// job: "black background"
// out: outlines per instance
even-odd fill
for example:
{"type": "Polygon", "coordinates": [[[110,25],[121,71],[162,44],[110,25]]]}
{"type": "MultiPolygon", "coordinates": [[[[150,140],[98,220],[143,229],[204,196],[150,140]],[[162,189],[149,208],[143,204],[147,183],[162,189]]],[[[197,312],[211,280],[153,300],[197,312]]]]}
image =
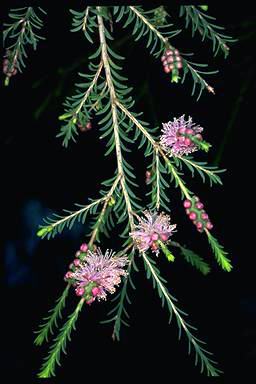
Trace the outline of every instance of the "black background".
{"type": "MultiPolygon", "coordinates": [[[[222,177],[224,186],[204,184],[199,176],[191,180],[190,174],[186,173],[187,186],[202,198],[214,225],[213,234],[228,252],[234,266],[232,273],[225,273],[217,265],[204,235],[198,233],[184,215],[179,192],[172,184],[169,192],[172,219],[178,230],[173,239],[188,246],[206,259],[212,266],[212,273],[206,277],[200,275],[177,255],[175,264],[171,265],[163,259],[159,259],[159,266],[171,292],[178,300],[178,306],[190,315],[187,321],[198,328],[197,336],[204,341],[227,378],[248,375],[252,372],[256,353],[255,332],[256,305],[254,292],[253,247],[253,230],[249,220],[252,215],[250,202],[253,197],[253,136],[254,122],[255,68],[253,53],[255,45],[255,20],[250,8],[232,4],[230,9],[216,5],[209,7],[209,14],[217,18],[216,24],[227,27],[224,33],[240,40],[231,45],[230,54],[225,61],[222,52],[213,58],[211,41],[201,42],[198,33],[192,40],[190,27],[170,42],[184,53],[195,52],[191,61],[209,64],[209,69],[219,69],[219,74],[205,77],[207,82],[216,90],[216,96],[204,91],[198,102],[191,94],[192,82],[188,75],[184,85],[170,83],[170,77],[163,72],[160,60],[152,57],[146,47],[146,39],[134,43],[128,29],[122,30],[121,23],[114,24],[114,50],[126,58],[122,63],[123,73],[134,88],[135,112],[144,111],[143,119],[155,126],[184,114],[204,128],[204,136],[213,146],[208,154],[197,153],[194,158],[228,169],[222,177]]],[[[81,242],[88,240],[83,234],[88,228],[79,225],[52,240],[39,240],[36,236],[38,225],[42,223],[42,218],[65,209],[74,209],[73,203],[86,204],[88,197],[98,198],[101,181],[111,177],[115,168],[114,154],[106,159],[104,155],[104,143],[98,140],[99,134],[96,119],[92,121],[92,130],[79,136],[76,144],[71,143],[68,150],[61,145],[61,140],[55,137],[60,127],[58,116],[63,113],[62,102],[74,93],[74,83],[79,82],[78,72],[86,72],[88,65],[87,57],[96,49],[86,41],[81,33],[70,33],[71,17],[67,7],[48,9],[42,34],[47,40],[40,42],[36,52],[29,49],[24,72],[11,78],[9,86],[3,89],[4,103],[1,141],[3,205],[2,237],[3,253],[4,327],[2,331],[7,342],[4,351],[4,366],[11,374],[36,379],[36,375],[49,346],[38,348],[33,346],[34,332],[65,287],[63,277],[81,242]]],[[[67,349],[69,357],[61,356],[62,367],[56,369],[60,382],[69,376],[86,378],[92,373],[104,378],[136,377],[140,378],[187,376],[193,379],[202,379],[198,368],[194,366],[194,355],[187,357],[187,341],[184,334],[179,342],[176,319],[168,326],[168,310],[161,308],[161,302],[150,281],[146,279],[142,260],[138,257],[136,262],[141,272],[132,274],[137,289],[128,291],[133,304],[125,306],[130,316],[130,328],[122,327],[120,343],[111,339],[112,324],[100,325],[113,305],[109,301],[86,307],[78,319],[77,328],[67,349]]],[[[136,151],[136,155],[127,157],[135,167],[140,197],[145,196],[145,172],[147,163],[142,150],[136,151]]],[[[176,28],[184,28],[184,20],[178,18],[178,7],[167,7],[176,28]]],[[[118,238],[101,241],[102,248],[109,247],[117,250],[118,238]]],[[[66,316],[74,309],[77,297],[70,295],[66,307],[66,316]]],[[[7,21],[8,7],[3,17],[7,21]]]]}

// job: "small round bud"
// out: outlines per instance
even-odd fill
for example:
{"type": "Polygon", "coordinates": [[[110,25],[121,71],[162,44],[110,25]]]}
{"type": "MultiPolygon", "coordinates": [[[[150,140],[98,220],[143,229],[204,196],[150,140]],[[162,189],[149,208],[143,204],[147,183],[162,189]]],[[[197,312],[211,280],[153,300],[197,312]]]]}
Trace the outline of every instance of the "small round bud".
{"type": "Polygon", "coordinates": [[[211,222],[209,220],[206,224],[206,228],[210,230],[211,228],[212,230],[213,226],[211,222]]]}
{"type": "Polygon", "coordinates": [[[193,136],[194,132],[192,129],[187,129],[185,130],[186,134],[192,134],[193,136]]]}
{"type": "Polygon", "coordinates": [[[180,62],[179,61],[176,65],[177,68],[180,69],[182,68],[182,63],[180,62]]]}
{"type": "Polygon", "coordinates": [[[197,214],[195,212],[191,212],[189,215],[189,217],[191,220],[195,220],[197,218],[197,214]]]}
{"type": "Polygon", "coordinates": [[[80,251],[85,252],[89,251],[88,250],[88,245],[85,243],[83,243],[80,247],[80,251]]]}
{"type": "Polygon", "coordinates": [[[150,178],[151,176],[151,172],[150,171],[146,171],[146,178],[150,178]]]}
{"type": "Polygon", "coordinates": [[[69,271],[65,274],[64,279],[65,281],[73,278],[74,275],[73,274],[71,271],[69,271]]]}
{"type": "Polygon", "coordinates": [[[80,265],[80,260],[78,259],[74,259],[73,264],[75,265],[73,266],[77,266],[76,267],[80,265]]]}
{"type": "Polygon", "coordinates": [[[175,49],[174,52],[176,56],[180,54],[179,53],[178,49],[175,49]]]}
{"type": "Polygon", "coordinates": [[[199,221],[200,222],[196,222],[196,226],[198,231],[201,232],[203,231],[203,226],[201,222],[199,221]]]}
{"type": "Polygon", "coordinates": [[[195,137],[200,141],[202,141],[202,139],[203,139],[201,134],[198,133],[198,135],[197,133],[195,137]]]}
{"type": "Polygon", "coordinates": [[[184,141],[184,144],[188,146],[192,143],[191,142],[190,138],[186,137],[184,141]]]}
{"type": "Polygon", "coordinates": [[[179,135],[180,134],[184,134],[186,132],[186,128],[184,127],[180,128],[178,130],[179,135]]]}
{"type": "Polygon", "coordinates": [[[95,297],[96,296],[99,294],[100,290],[98,287],[94,287],[93,289],[92,287],[92,293],[95,297]]]}
{"type": "Polygon", "coordinates": [[[164,54],[161,58],[161,60],[162,62],[166,60],[166,56],[164,54]]]}
{"type": "Polygon", "coordinates": [[[168,66],[164,66],[164,69],[165,73],[169,73],[171,70],[168,66]]]}
{"type": "Polygon", "coordinates": [[[190,213],[190,211],[191,210],[187,209],[185,211],[188,216],[190,213]]]}
{"type": "Polygon", "coordinates": [[[185,208],[190,208],[191,206],[191,201],[187,199],[186,199],[183,204],[185,208]]]}
{"type": "Polygon", "coordinates": [[[156,241],[154,240],[158,240],[158,234],[157,233],[153,233],[151,236],[151,240],[156,241]]]}
{"type": "Polygon", "coordinates": [[[169,56],[167,59],[167,63],[172,63],[174,60],[172,56],[169,56]]]}
{"type": "Polygon", "coordinates": [[[204,212],[201,214],[201,218],[204,220],[207,220],[208,218],[208,214],[204,212]]]}
{"type": "Polygon", "coordinates": [[[169,56],[169,55],[173,55],[173,51],[169,49],[166,50],[166,55],[169,56]]]}
{"type": "Polygon", "coordinates": [[[164,60],[163,62],[163,66],[167,66],[168,64],[167,60],[164,60]]]}
{"type": "Polygon", "coordinates": [[[83,296],[84,292],[84,288],[80,287],[76,288],[75,291],[77,296],[83,296]]]}
{"type": "Polygon", "coordinates": [[[86,129],[88,130],[92,128],[92,125],[90,121],[86,123],[86,129]]]}
{"type": "Polygon", "coordinates": [[[75,257],[78,258],[80,257],[81,253],[82,252],[78,251],[75,253],[75,257]]]}
{"type": "Polygon", "coordinates": [[[195,205],[196,208],[200,210],[205,206],[200,202],[197,202],[195,205]]]}

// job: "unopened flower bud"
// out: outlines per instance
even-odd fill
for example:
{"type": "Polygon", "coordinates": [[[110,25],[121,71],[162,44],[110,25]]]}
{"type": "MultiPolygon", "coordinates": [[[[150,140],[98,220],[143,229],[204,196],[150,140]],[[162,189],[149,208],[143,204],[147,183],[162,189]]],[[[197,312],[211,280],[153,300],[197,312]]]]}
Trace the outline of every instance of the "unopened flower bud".
{"type": "Polygon", "coordinates": [[[207,220],[208,218],[208,214],[204,212],[201,214],[201,218],[204,220],[207,220]]]}
{"type": "Polygon", "coordinates": [[[203,227],[203,225],[199,220],[197,223],[196,221],[196,226],[199,231],[201,231],[203,227]]]}
{"type": "Polygon", "coordinates": [[[88,245],[85,243],[83,243],[80,247],[80,251],[85,252],[89,251],[88,250],[88,245]]]}
{"type": "Polygon", "coordinates": [[[73,276],[73,272],[69,271],[65,274],[64,279],[65,281],[73,278],[74,274],[73,276]]]}
{"type": "Polygon", "coordinates": [[[80,262],[80,260],[78,259],[74,259],[73,263],[76,267],[79,266],[80,262]]]}
{"type": "Polygon", "coordinates": [[[195,205],[196,208],[200,210],[205,206],[200,202],[197,202],[195,205]]]}
{"type": "Polygon", "coordinates": [[[197,214],[195,212],[191,212],[189,215],[189,217],[191,220],[195,220],[197,218],[197,214]]]}
{"type": "Polygon", "coordinates": [[[154,240],[158,240],[158,234],[157,233],[153,233],[151,236],[151,240],[156,241],[154,240]]]}
{"type": "Polygon", "coordinates": [[[169,49],[166,50],[166,55],[169,56],[169,55],[173,55],[173,51],[169,49]]]}
{"type": "Polygon", "coordinates": [[[211,228],[212,230],[213,226],[211,222],[209,220],[206,224],[206,228],[210,230],[211,228]]]}
{"type": "Polygon", "coordinates": [[[84,288],[80,287],[76,288],[75,291],[77,296],[83,296],[84,292],[84,288]]]}
{"type": "Polygon", "coordinates": [[[192,143],[191,142],[190,138],[186,137],[184,141],[184,144],[188,146],[192,143]]]}
{"type": "Polygon", "coordinates": [[[100,291],[101,290],[97,287],[93,287],[92,290],[92,294],[95,296],[97,296],[100,291]]]}
{"type": "Polygon", "coordinates": [[[186,199],[183,204],[185,208],[190,208],[191,206],[191,201],[187,199],[186,199]]]}

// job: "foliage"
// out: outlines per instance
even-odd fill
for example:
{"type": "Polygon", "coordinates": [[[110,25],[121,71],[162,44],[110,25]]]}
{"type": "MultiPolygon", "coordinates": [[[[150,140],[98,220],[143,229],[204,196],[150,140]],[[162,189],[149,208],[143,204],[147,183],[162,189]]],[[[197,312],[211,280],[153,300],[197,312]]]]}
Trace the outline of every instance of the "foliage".
{"type": "Polygon", "coordinates": [[[214,24],[209,21],[216,21],[216,18],[209,15],[203,12],[195,6],[194,5],[190,6],[180,6],[180,14],[181,18],[185,13],[186,24],[185,27],[187,28],[190,22],[192,26],[192,37],[197,30],[202,36],[202,42],[206,37],[212,41],[213,45],[213,49],[214,55],[218,55],[217,54],[220,48],[224,53],[225,59],[229,53],[229,48],[226,43],[228,43],[237,41],[237,39],[233,39],[232,37],[219,33],[215,30],[222,30],[225,28],[214,24]]]}
{"type": "MultiPolygon", "coordinates": [[[[25,45],[32,45],[34,50],[37,48],[37,44],[39,40],[46,39],[34,32],[35,29],[39,30],[42,28],[43,24],[42,20],[38,17],[33,7],[25,7],[23,8],[12,9],[8,15],[14,21],[11,23],[3,23],[3,27],[7,27],[3,32],[3,41],[4,45],[7,37],[12,40],[12,44],[6,46],[7,68],[6,73],[5,85],[8,85],[10,77],[17,71],[22,72],[22,67],[25,68],[24,56],[27,59],[27,54],[25,50],[25,45]]],[[[39,7],[38,9],[45,14],[45,11],[39,7]]]]}
{"type": "MultiPolygon", "coordinates": [[[[173,37],[183,31],[175,28],[168,20],[169,16],[163,6],[147,11],[141,6],[87,6],[81,11],[70,10],[73,18],[71,31],[82,33],[91,44],[93,51],[89,57],[88,72],[78,74],[81,79],[76,85],[73,95],[67,97],[63,104],[64,112],[59,118],[62,124],[57,137],[61,137],[63,146],[67,147],[79,137],[79,130],[93,119],[97,119],[100,134],[99,138],[107,143],[105,155],[116,162],[116,170],[108,179],[102,182],[103,189],[99,191],[100,197],[88,198],[89,202],[76,205],[79,209],[73,211],[63,210],[63,214],[44,219],[45,224],[40,226],[37,235],[41,238],[52,238],[66,229],[70,229],[78,222],[84,223],[91,216],[91,232],[85,236],[90,238],[87,246],[92,252],[95,244],[119,231],[119,236],[123,241],[120,254],[128,254],[130,261],[128,269],[128,278],[124,279],[122,288],[114,298],[115,305],[108,314],[113,316],[104,323],[114,322],[113,338],[119,340],[121,324],[128,325],[129,315],[125,305],[132,302],[127,292],[130,284],[135,289],[131,275],[133,270],[139,271],[135,262],[137,254],[136,245],[132,242],[130,234],[136,227],[135,220],[146,208],[158,212],[162,209],[169,211],[175,208],[173,202],[169,197],[169,191],[172,186],[180,190],[182,200],[191,201],[194,194],[187,186],[183,170],[188,169],[191,173],[188,182],[197,172],[205,183],[207,175],[211,188],[215,184],[222,185],[219,173],[225,171],[201,161],[194,160],[193,156],[173,156],[159,143],[159,127],[151,127],[149,123],[141,120],[141,114],[132,110],[135,103],[133,88],[128,85],[128,79],[122,75],[121,62],[126,59],[113,50],[113,25],[121,25],[133,38],[137,44],[145,45],[154,58],[158,59],[168,50],[172,52],[179,51],[171,43],[173,37]],[[140,186],[133,166],[127,161],[134,146],[143,152],[146,169],[150,176],[147,183],[149,191],[146,195],[151,202],[146,202],[139,195],[140,186]]],[[[26,67],[22,56],[26,57],[25,44],[32,44],[35,49],[40,38],[32,29],[41,29],[43,24],[31,6],[10,11],[9,17],[16,21],[3,25],[8,27],[4,32],[4,39],[17,39],[14,43],[6,47],[8,63],[6,61],[7,84],[14,73],[13,65],[21,72],[21,66],[26,67]]],[[[167,305],[171,318],[175,315],[179,331],[179,339],[183,330],[189,341],[189,354],[192,346],[195,352],[196,362],[201,361],[201,372],[206,371],[207,375],[218,376],[221,371],[214,367],[215,362],[209,358],[209,353],[202,346],[202,342],[190,333],[193,328],[182,317],[185,313],[175,306],[176,299],[169,293],[155,262],[143,251],[142,256],[147,276],[151,279],[162,301],[162,306],[167,305]]],[[[229,51],[227,44],[236,40],[230,37],[216,32],[222,28],[210,23],[214,18],[203,12],[206,6],[180,6],[180,16],[185,16],[186,28],[191,21],[192,27],[192,37],[198,30],[202,37],[212,39],[214,56],[222,49],[226,58],[229,51]]],[[[75,309],[61,329],[53,344],[38,377],[49,377],[55,374],[56,363],[60,365],[60,352],[66,353],[66,343],[71,337],[71,333],[84,302],[82,297],[75,309]]],[[[187,74],[191,75],[193,82],[192,95],[198,90],[197,101],[205,89],[214,94],[214,88],[203,78],[218,71],[204,71],[208,64],[195,63],[185,59],[186,53],[180,56],[183,74],[175,77],[175,82],[184,85],[187,74]]],[[[167,241],[163,238],[157,242],[169,261],[175,262],[176,258],[169,247],[178,248],[184,259],[206,276],[210,271],[210,267],[199,255],[174,241],[167,241]]],[[[61,316],[70,287],[69,282],[64,292],[40,329],[35,340],[35,345],[41,345],[58,325],[57,321],[61,316]]],[[[210,233],[208,228],[204,230],[218,264],[226,271],[230,271],[232,267],[221,244],[210,233]]],[[[197,146],[202,150],[206,141],[197,146]]]]}

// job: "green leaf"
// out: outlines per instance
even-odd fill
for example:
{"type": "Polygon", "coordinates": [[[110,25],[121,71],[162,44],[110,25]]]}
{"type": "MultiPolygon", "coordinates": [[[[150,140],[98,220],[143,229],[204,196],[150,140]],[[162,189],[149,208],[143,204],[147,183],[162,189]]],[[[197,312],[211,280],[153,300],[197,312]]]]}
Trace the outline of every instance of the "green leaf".
{"type": "Polygon", "coordinates": [[[207,376],[219,376],[220,370],[214,367],[215,362],[207,356],[211,353],[204,349],[200,344],[206,344],[191,334],[190,329],[196,329],[196,328],[187,323],[182,317],[182,315],[187,315],[184,311],[180,310],[174,303],[174,301],[177,301],[168,291],[163,281],[164,280],[160,275],[159,271],[154,265],[153,261],[144,253],[142,254],[147,275],[149,279],[151,276],[153,283],[153,287],[156,288],[159,296],[161,298],[162,304],[167,304],[170,315],[169,323],[171,321],[173,314],[175,315],[179,331],[178,339],[180,339],[182,330],[184,331],[187,337],[189,345],[189,354],[191,349],[191,344],[194,348],[196,356],[196,360],[195,364],[197,364],[199,358],[201,361],[201,374],[205,368],[207,376]]]}
{"type": "Polygon", "coordinates": [[[52,335],[53,333],[53,328],[54,324],[57,328],[57,320],[58,318],[62,318],[61,313],[62,310],[65,306],[65,301],[69,291],[70,285],[68,284],[65,289],[61,297],[57,300],[57,304],[54,309],[51,310],[52,314],[43,320],[49,320],[44,324],[40,325],[40,330],[33,332],[36,333],[40,333],[34,341],[35,345],[40,345],[46,340],[48,343],[48,339],[49,331],[52,335]]]}
{"type": "Polygon", "coordinates": [[[66,344],[67,340],[71,341],[71,333],[72,329],[75,329],[75,323],[78,317],[78,315],[84,303],[84,299],[81,299],[77,306],[75,310],[69,317],[69,318],[61,329],[59,334],[54,341],[55,341],[51,348],[48,356],[44,364],[42,365],[41,370],[38,374],[38,378],[47,378],[55,375],[55,369],[56,363],[60,366],[60,354],[62,350],[66,355],[66,344]]]}
{"type": "Polygon", "coordinates": [[[202,273],[202,274],[207,275],[211,270],[210,266],[199,256],[192,251],[193,250],[188,249],[185,247],[179,246],[181,251],[181,254],[186,258],[184,259],[188,262],[202,273]]]}
{"type": "Polygon", "coordinates": [[[230,272],[232,268],[230,261],[225,255],[229,254],[228,253],[224,251],[223,246],[218,243],[217,239],[213,237],[207,229],[205,229],[206,235],[207,233],[208,240],[211,246],[217,261],[224,270],[230,272]]]}

